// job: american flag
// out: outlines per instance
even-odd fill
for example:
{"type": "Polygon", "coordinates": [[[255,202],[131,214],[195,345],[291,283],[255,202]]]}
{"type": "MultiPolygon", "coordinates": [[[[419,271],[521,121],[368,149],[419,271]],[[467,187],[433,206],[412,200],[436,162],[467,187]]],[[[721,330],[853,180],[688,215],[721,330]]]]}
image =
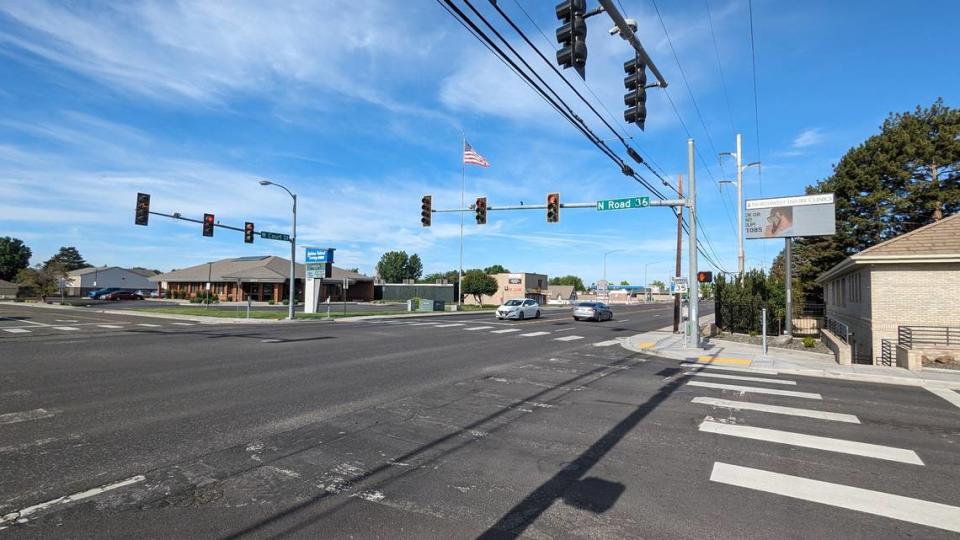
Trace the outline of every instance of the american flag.
{"type": "Polygon", "coordinates": [[[464,141],[464,145],[463,164],[472,164],[484,167],[489,167],[490,165],[481,155],[476,152],[468,142],[464,141]]]}

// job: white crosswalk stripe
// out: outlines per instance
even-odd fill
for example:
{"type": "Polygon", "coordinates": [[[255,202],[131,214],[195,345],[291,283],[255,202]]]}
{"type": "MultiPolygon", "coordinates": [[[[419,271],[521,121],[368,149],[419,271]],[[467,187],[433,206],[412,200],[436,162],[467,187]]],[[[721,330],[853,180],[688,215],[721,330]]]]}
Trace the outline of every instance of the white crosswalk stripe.
{"type": "Polygon", "coordinates": [[[52,328],[63,331],[79,331],[80,329],[75,327],[65,326],[53,326],[52,328]]]}
{"type": "Polygon", "coordinates": [[[814,393],[765,388],[747,386],[706,382],[693,380],[686,383],[686,386],[690,386],[742,392],[759,394],[776,395],[809,399],[821,400],[822,396],[818,393],[814,393]]]}
{"type": "Polygon", "coordinates": [[[612,339],[614,340],[610,340],[598,342],[593,344],[596,347],[606,347],[616,345],[622,342],[618,339],[612,339]]]}
{"type": "Polygon", "coordinates": [[[143,323],[138,323],[137,326],[146,327],[150,327],[152,328],[158,327],[162,326],[157,324],[143,323]]]}
{"type": "Polygon", "coordinates": [[[474,327],[464,328],[464,330],[471,331],[487,330],[495,327],[491,326],[476,326],[478,327],[474,327]]]}
{"type": "Polygon", "coordinates": [[[785,380],[757,377],[749,377],[745,376],[724,374],[693,371],[689,371],[684,373],[686,375],[696,377],[718,378],[723,379],[746,381],[758,383],[764,383],[788,385],[796,385],[796,382],[792,380],[785,380]]]}
{"type": "Polygon", "coordinates": [[[859,418],[855,415],[781,406],[708,397],[696,397],[692,399],[693,403],[737,410],[749,410],[761,412],[819,419],[850,423],[860,424],[859,418]]]}
{"type": "Polygon", "coordinates": [[[545,335],[549,335],[550,333],[551,332],[542,331],[538,331],[536,332],[532,332],[528,333],[520,334],[521,337],[532,337],[545,335]]]}
{"type": "Polygon", "coordinates": [[[498,334],[515,332],[519,332],[521,330],[513,328],[509,328],[507,329],[496,330],[489,332],[493,334],[498,334]]]}
{"type": "Polygon", "coordinates": [[[847,440],[748,426],[723,423],[710,420],[705,420],[700,423],[699,431],[718,434],[784,444],[788,445],[867,457],[917,465],[925,465],[918,455],[912,450],[847,440]]]}
{"type": "Polygon", "coordinates": [[[413,326],[419,326],[432,325],[436,325],[439,323],[433,322],[414,322],[416,323],[411,323],[408,325],[413,326]]]}
{"type": "Polygon", "coordinates": [[[169,324],[180,326],[193,326],[196,324],[194,323],[174,322],[169,324]]]}
{"type": "Polygon", "coordinates": [[[726,371],[733,372],[754,373],[768,375],[775,375],[779,374],[776,370],[760,368],[749,368],[735,367],[721,366],[703,363],[688,363],[680,363],[681,367],[693,368],[693,367],[705,369],[726,371]]]}
{"type": "Polygon", "coordinates": [[[18,328],[5,328],[3,329],[5,332],[12,333],[30,333],[31,331],[26,329],[18,328]]]}
{"type": "Polygon", "coordinates": [[[960,507],[938,503],[850,486],[723,463],[715,462],[709,479],[714,482],[780,495],[788,497],[856,511],[960,533],[960,507]]]}
{"type": "Polygon", "coordinates": [[[108,329],[119,329],[123,327],[119,325],[103,324],[98,324],[97,327],[108,329]]]}
{"type": "Polygon", "coordinates": [[[442,328],[455,327],[464,326],[464,323],[452,323],[448,324],[440,324],[435,326],[435,328],[442,328]]]}
{"type": "Polygon", "coordinates": [[[27,421],[37,420],[54,416],[60,412],[59,410],[49,410],[41,408],[31,410],[12,413],[0,414],[0,424],[9,424],[27,421]]]}
{"type": "Polygon", "coordinates": [[[960,394],[956,391],[950,389],[944,388],[938,388],[926,387],[928,391],[938,396],[951,403],[960,409],[960,394]]]}
{"type": "Polygon", "coordinates": [[[572,341],[576,340],[583,339],[583,336],[572,335],[570,336],[566,336],[558,338],[555,338],[556,341],[572,341]]]}

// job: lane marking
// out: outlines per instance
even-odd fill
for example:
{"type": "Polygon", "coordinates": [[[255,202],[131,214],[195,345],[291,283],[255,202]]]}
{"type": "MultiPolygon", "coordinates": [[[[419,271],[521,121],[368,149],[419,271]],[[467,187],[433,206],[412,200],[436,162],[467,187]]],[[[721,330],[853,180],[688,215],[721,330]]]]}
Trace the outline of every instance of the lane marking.
{"type": "Polygon", "coordinates": [[[29,333],[32,331],[30,330],[19,328],[3,328],[2,330],[9,333],[29,333]]]}
{"type": "Polygon", "coordinates": [[[60,410],[49,410],[41,408],[32,410],[10,413],[0,415],[0,424],[9,424],[42,419],[52,417],[59,414],[60,410]]]}
{"type": "Polygon", "coordinates": [[[138,323],[137,326],[147,327],[151,327],[153,328],[162,326],[157,324],[143,323],[138,323]]]}
{"type": "Polygon", "coordinates": [[[700,425],[699,430],[705,432],[808,448],[886,460],[923,466],[923,462],[915,452],[911,450],[860,442],[757,427],[723,423],[705,419],[700,425]]]}
{"type": "Polygon", "coordinates": [[[494,330],[489,333],[498,334],[514,332],[518,332],[521,330],[519,329],[513,328],[509,328],[508,329],[494,330]]]}
{"type": "Polygon", "coordinates": [[[55,322],[68,323],[75,323],[79,322],[78,320],[64,319],[55,319],[55,322]]]}
{"type": "Polygon", "coordinates": [[[196,324],[195,323],[175,322],[169,324],[180,326],[193,326],[196,324]]]}
{"type": "Polygon", "coordinates": [[[822,504],[956,532],[960,532],[960,507],[860,488],[723,463],[715,461],[710,480],[716,482],[822,504]]]}
{"type": "Polygon", "coordinates": [[[571,341],[576,340],[583,339],[583,336],[572,335],[570,336],[566,336],[558,338],[555,338],[556,341],[571,341]]]}
{"type": "Polygon", "coordinates": [[[282,340],[274,338],[272,339],[265,339],[261,340],[261,343],[280,343],[282,340]]]}
{"type": "Polygon", "coordinates": [[[705,368],[717,370],[733,372],[754,373],[772,375],[777,375],[778,373],[776,370],[760,368],[744,368],[724,366],[704,365],[706,364],[685,362],[680,364],[683,367],[688,367],[705,368]]]}
{"type": "Polygon", "coordinates": [[[79,331],[80,329],[75,327],[67,326],[53,326],[52,328],[63,331],[79,331]]]}
{"type": "Polygon", "coordinates": [[[119,329],[123,327],[119,325],[103,324],[98,324],[97,327],[109,329],[119,329]]]}
{"type": "Polygon", "coordinates": [[[536,332],[532,332],[528,333],[520,334],[521,337],[532,337],[546,335],[550,334],[550,332],[544,331],[538,331],[536,332]]]}
{"type": "Polygon", "coordinates": [[[474,327],[466,328],[463,330],[471,331],[475,331],[484,330],[488,329],[495,328],[494,326],[477,326],[479,327],[474,327]]]}
{"type": "Polygon", "coordinates": [[[37,326],[41,326],[45,327],[50,325],[43,323],[41,323],[25,319],[13,317],[0,317],[0,320],[12,321],[16,322],[29,324],[37,326]]]}
{"type": "Polygon", "coordinates": [[[435,328],[442,328],[455,327],[464,326],[464,323],[451,323],[447,324],[440,324],[435,326],[435,328]]]}
{"type": "Polygon", "coordinates": [[[617,339],[612,339],[614,340],[603,341],[592,344],[596,347],[606,347],[616,345],[620,343],[621,341],[617,339]]]}
{"type": "Polygon", "coordinates": [[[725,364],[742,365],[747,366],[751,365],[752,361],[748,359],[727,357],[698,356],[698,363],[711,364],[715,363],[720,364],[725,364]]]}
{"type": "Polygon", "coordinates": [[[697,377],[717,378],[733,380],[748,381],[758,383],[764,383],[788,385],[796,385],[796,382],[792,380],[784,380],[760,377],[750,377],[738,375],[734,375],[696,371],[686,371],[685,375],[697,377]]]}
{"type": "Polygon", "coordinates": [[[42,503],[28,507],[22,509],[0,517],[0,525],[27,520],[31,515],[42,511],[52,507],[82,500],[116,489],[138,483],[145,480],[144,475],[138,475],[128,479],[105,485],[85,491],[61,497],[42,503]]]}
{"type": "Polygon", "coordinates": [[[950,389],[944,388],[938,388],[924,387],[932,393],[942,398],[956,406],[960,409],[960,393],[950,389]]]}
{"type": "Polygon", "coordinates": [[[813,393],[754,387],[739,385],[726,384],[697,381],[688,381],[685,385],[700,387],[754,393],[759,394],[776,395],[821,400],[822,396],[818,393],[813,393]]]}
{"type": "Polygon", "coordinates": [[[854,415],[780,406],[708,397],[694,397],[691,402],[695,403],[738,410],[749,410],[779,414],[858,424],[861,423],[858,417],[854,415]]]}

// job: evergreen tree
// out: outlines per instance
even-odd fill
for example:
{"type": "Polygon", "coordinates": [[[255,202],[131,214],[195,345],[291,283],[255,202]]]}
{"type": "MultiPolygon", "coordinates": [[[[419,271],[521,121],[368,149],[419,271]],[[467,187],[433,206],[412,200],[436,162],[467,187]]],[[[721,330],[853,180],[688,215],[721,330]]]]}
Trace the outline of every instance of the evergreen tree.
{"type": "Polygon", "coordinates": [[[75,247],[61,247],[58,252],[44,263],[44,266],[50,266],[56,263],[62,271],[69,272],[75,270],[93,266],[86,262],[75,247]]]}

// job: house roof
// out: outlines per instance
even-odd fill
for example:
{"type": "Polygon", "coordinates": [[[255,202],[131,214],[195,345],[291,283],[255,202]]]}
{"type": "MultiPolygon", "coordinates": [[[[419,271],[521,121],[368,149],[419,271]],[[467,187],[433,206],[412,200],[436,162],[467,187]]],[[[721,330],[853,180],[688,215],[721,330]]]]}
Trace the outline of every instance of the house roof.
{"type": "Polygon", "coordinates": [[[574,292],[574,286],[570,285],[549,285],[549,287],[545,294],[551,297],[554,297],[558,296],[564,299],[568,299],[572,297],[574,292]]]}
{"type": "Polygon", "coordinates": [[[18,284],[14,283],[1,279],[0,280],[0,288],[18,288],[19,286],[18,284]]]}
{"type": "Polygon", "coordinates": [[[118,267],[105,266],[100,267],[87,267],[66,272],[68,276],[80,276],[96,272],[105,271],[112,268],[116,268],[118,267]]]}
{"type": "Polygon", "coordinates": [[[821,283],[844,274],[859,264],[896,264],[924,262],[928,263],[949,262],[960,262],[960,212],[951,216],[872,246],[842,261],[819,276],[816,281],[821,283]]]}
{"type": "MultiPolygon", "coordinates": [[[[290,261],[282,257],[270,256],[255,256],[226,259],[202,264],[149,277],[150,281],[165,282],[195,282],[204,283],[208,281],[217,282],[234,281],[279,283],[283,282],[289,277],[290,261]]],[[[370,277],[333,266],[332,279],[339,280],[346,278],[355,281],[373,281],[370,277]]],[[[303,279],[305,275],[305,266],[297,262],[295,271],[297,279],[303,279]]]]}

